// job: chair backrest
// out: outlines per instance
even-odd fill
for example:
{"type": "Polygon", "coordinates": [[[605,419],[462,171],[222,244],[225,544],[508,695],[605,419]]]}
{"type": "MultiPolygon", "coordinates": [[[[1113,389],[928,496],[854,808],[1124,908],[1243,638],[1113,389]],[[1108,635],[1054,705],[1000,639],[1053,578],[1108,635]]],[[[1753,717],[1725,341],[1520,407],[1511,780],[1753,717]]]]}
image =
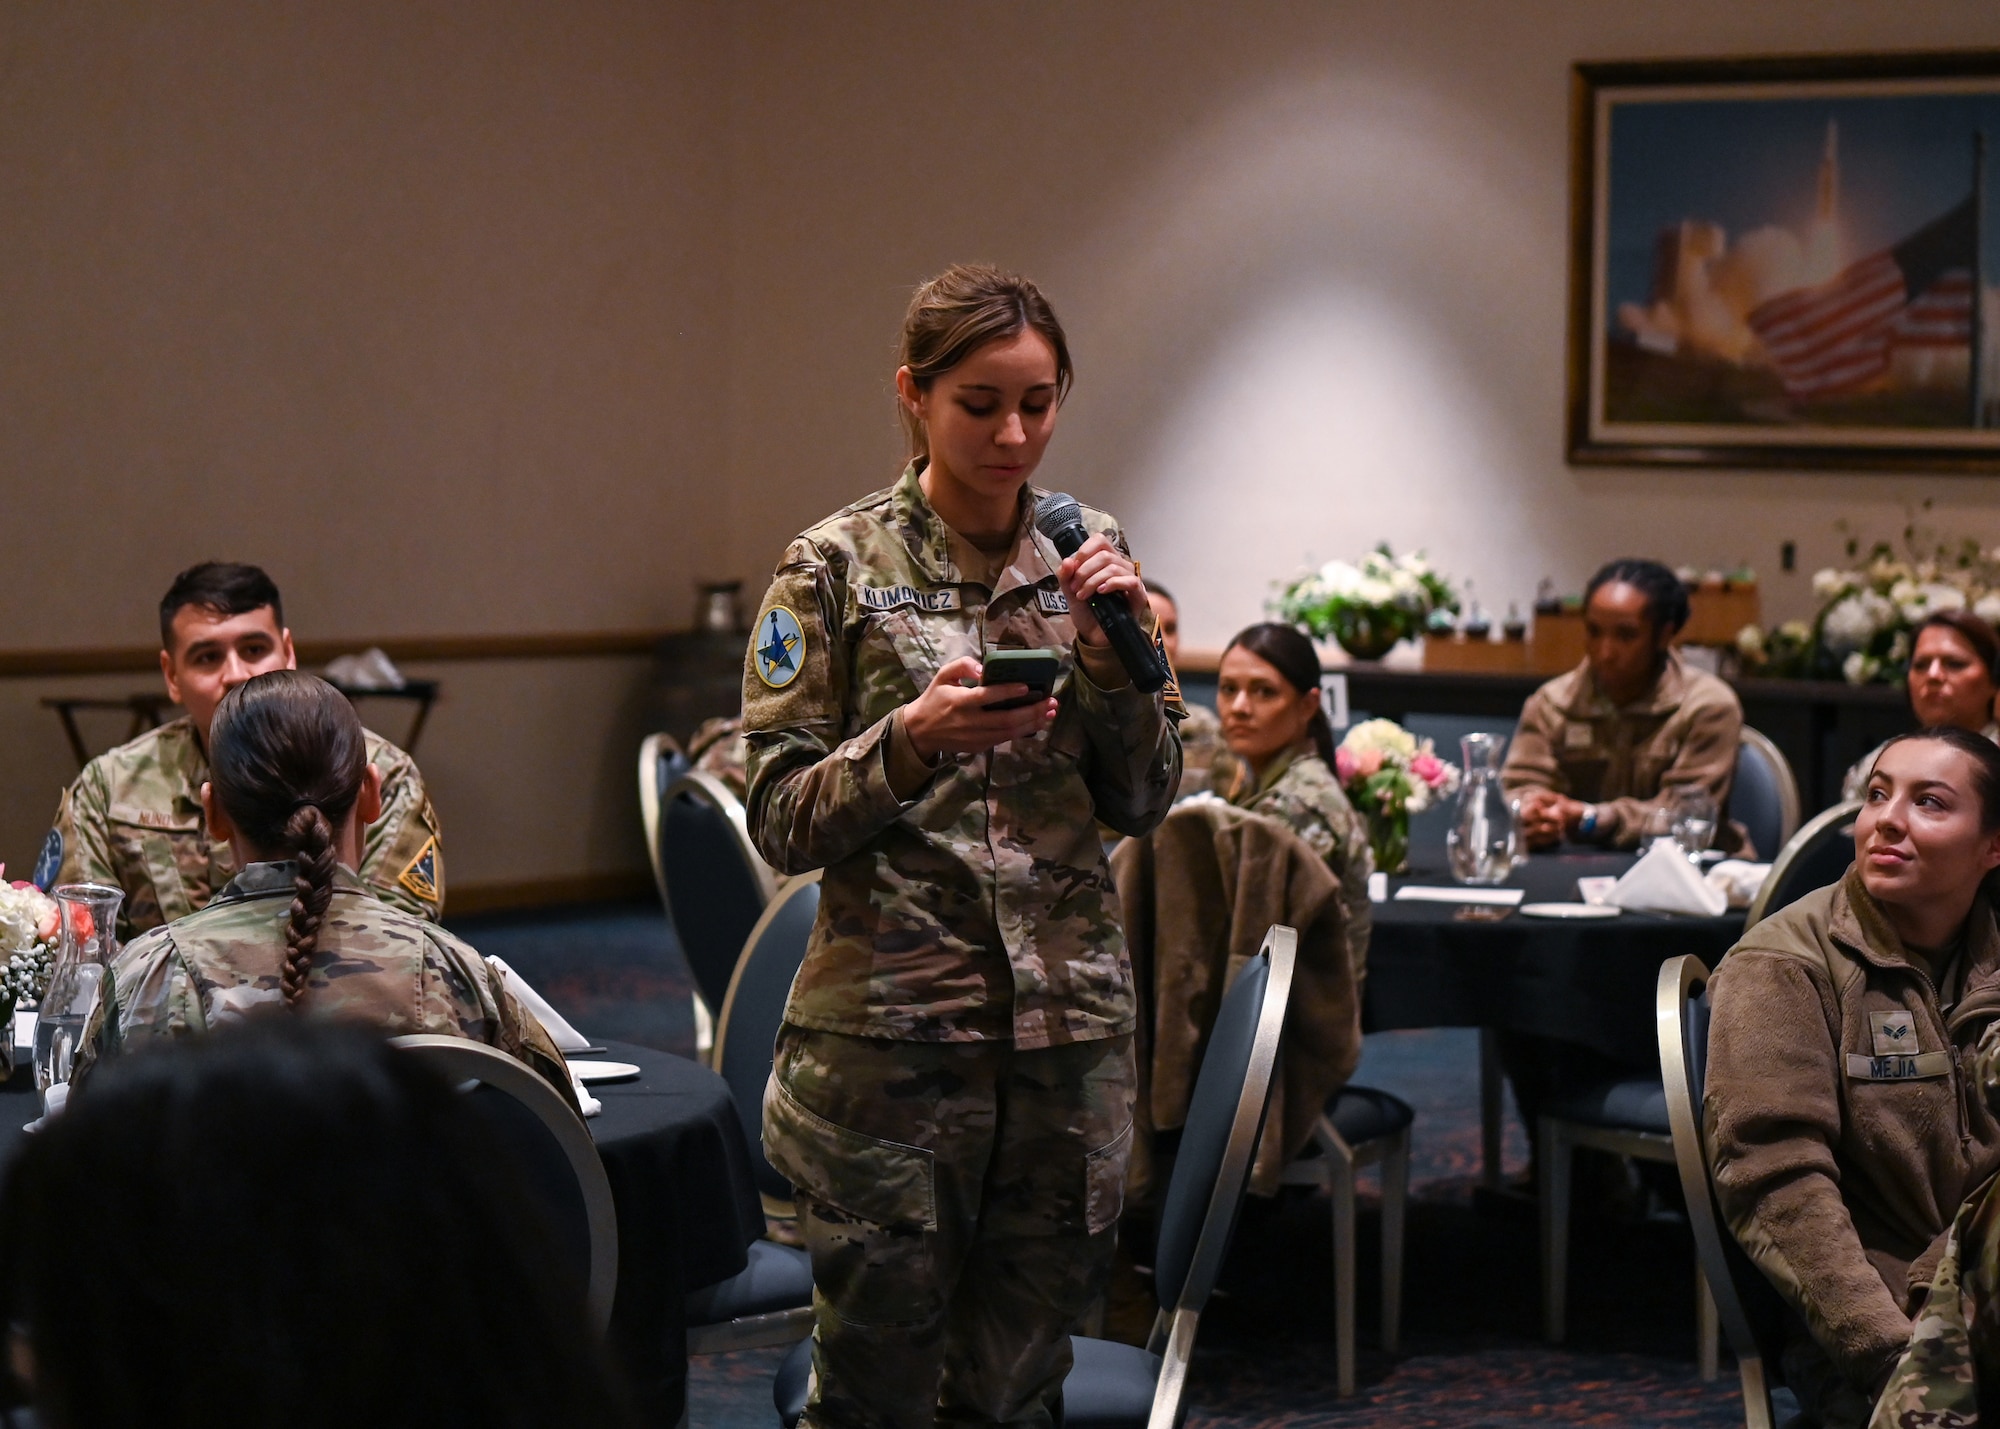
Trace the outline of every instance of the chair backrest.
{"type": "Polygon", "coordinates": [[[1168,1312],[1200,1311],[1212,1289],[1233,1229],[1273,1085],[1273,1073],[1296,961],[1297,931],[1273,924],[1257,956],[1246,963],[1231,984],[1214,1021],[1192,1093],[1174,1165],[1161,1208],[1155,1258],[1155,1287],[1159,1302],[1168,1312]]]}
{"type": "Polygon", "coordinates": [[[660,855],[659,839],[662,796],[675,780],[691,768],[691,764],[678,742],[669,734],[662,732],[647,736],[641,743],[638,760],[638,788],[645,838],[657,890],[663,905],[667,905],[667,892],[660,855]]]}
{"type": "Polygon", "coordinates": [[[1727,811],[1730,817],[1745,824],[1758,857],[1773,858],[1792,837],[1800,821],[1800,800],[1796,779],[1782,751],[1766,735],[1746,725],[1742,727],[1727,811]]]}
{"type": "Polygon", "coordinates": [[[1708,968],[1691,954],[1664,961],[1657,984],[1656,1014],[1659,1051],[1676,1163],[1701,1268],[1716,1305],[1719,1322],[1737,1360],[1743,1388],[1747,1429],[1774,1429],[1775,1413],[1770,1398],[1791,1312],[1725,1226],[1713,1192],[1702,1116],[1709,1020],[1708,968]]]}
{"type": "Polygon", "coordinates": [[[497,1049],[466,1039],[425,1034],[393,1038],[392,1045],[416,1055],[463,1088],[516,1155],[517,1166],[532,1199],[547,1211],[552,1229],[578,1270],[592,1327],[601,1334],[608,1323],[617,1281],[617,1222],[609,1182],[588,1128],[556,1091],[536,1072],[497,1049]]]}
{"type": "MultiPolygon", "coordinates": [[[[1462,763],[1461,738],[1470,733],[1487,733],[1499,736],[1511,744],[1519,719],[1503,715],[1488,716],[1422,713],[1407,714],[1402,725],[1418,739],[1431,739],[1438,756],[1455,765],[1462,763]]],[[[1410,820],[1409,845],[1413,867],[1442,870],[1445,865],[1447,836],[1457,812],[1456,799],[1444,799],[1410,820]]]]}
{"type": "Polygon", "coordinates": [[[794,978],[803,960],[820,901],[818,870],[787,881],[761,915],[739,958],[720,1009],[712,1064],[729,1087],[750,1148],[759,1191],[770,1198],[789,1199],[793,1186],[768,1163],[762,1151],[762,1102],[773,1064],[774,1046],[794,978]]]}
{"type": "Polygon", "coordinates": [[[1824,811],[1807,822],[1783,845],[1746,915],[1746,926],[1754,925],[1763,918],[1789,905],[1805,894],[1839,881],[1854,861],[1853,819],[1861,804],[1849,801],[1824,811]]]}
{"type": "Polygon", "coordinates": [[[776,889],[776,876],[750,843],[743,806],[721,780],[700,771],[691,771],[678,778],[663,795],[657,847],[670,914],[698,991],[710,1009],[720,1007],[739,954],[776,889]]]}

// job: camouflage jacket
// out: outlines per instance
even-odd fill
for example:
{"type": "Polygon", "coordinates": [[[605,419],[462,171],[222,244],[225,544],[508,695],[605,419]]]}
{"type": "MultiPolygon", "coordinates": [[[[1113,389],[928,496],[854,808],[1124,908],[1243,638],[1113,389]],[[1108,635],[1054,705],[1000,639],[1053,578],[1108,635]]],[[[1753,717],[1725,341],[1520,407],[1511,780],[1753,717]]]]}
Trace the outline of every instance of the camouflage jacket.
{"type": "MultiPolygon", "coordinates": [[[[574,1092],[562,1055],[545,1029],[504,987],[502,975],[471,948],[438,926],[383,901],[345,866],[339,866],[301,1007],[312,1015],[365,1022],[389,1035],[428,1034],[461,1037],[499,1048],[537,1070],[575,1106],[574,1092]]],[[[254,1012],[282,1007],[281,974],[297,864],[251,863],[203,909],[139,937],[113,958],[83,1040],[76,1080],[80,1086],[96,1061],[151,1042],[193,1035],[254,1012]]]]}
{"type": "Polygon", "coordinates": [[[716,717],[703,722],[689,739],[686,752],[693,769],[714,775],[742,801],[746,793],[746,748],[739,717],[716,717]]]}
{"type": "MultiPolygon", "coordinates": [[[[1081,667],[1053,553],[1027,522],[993,590],[964,579],[952,555],[953,535],[924,498],[914,463],[897,484],[837,513],[793,541],[761,606],[743,681],[750,831],[765,859],[786,874],[824,868],[819,915],[785,1016],[800,1027],[909,1041],[1010,1039],[1027,1048],[1130,1033],[1137,1009],[1115,892],[1094,819],[1130,835],[1147,832],[1167,811],[1180,771],[1177,693],[1103,687],[1081,667]],[[977,755],[948,758],[907,803],[891,789],[888,763],[894,712],[918,697],[944,663],[987,646],[1058,649],[1064,661],[1055,689],[1061,712],[1048,730],[977,755]]],[[[1122,541],[1109,517],[1085,510],[1087,526],[1122,541]]],[[[1024,490],[1024,517],[1040,493],[1024,490]]]]}
{"type": "Polygon", "coordinates": [[[1257,786],[1238,790],[1231,801],[1251,811],[1273,817],[1289,827],[1324,860],[1340,882],[1345,939],[1357,986],[1364,976],[1373,918],[1367,883],[1375,868],[1366,825],[1343,792],[1335,775],[1310,744],[1301,744],[1277,756],[1257,786]]]}
{"type": "MultiPolygon", "coordinates": [[[[1737,694],[1720,678],[1688,668],[1676,652],[1646,697],[1619,708],[1599,693],[1587,662],[1541,686],[1527,701],[1502,772],[1503,787],[1511,795],[1530,789],[1548,789],[1598,807],[1595,842],[1628,849],[1639,845],[1649,815],[1680,786],[1699,786],[1724,808],[1731,788],[1743,718],[1737,694]]],[[[1717,832],[1718,847],[1745,854],[1743,829],[1726,825],[1717,832]]]]}
{"type": "Polygon", "coordinates": [[[1963,944],[1947,980],[1958,985],[1957,999],[1941,1003],[1932,965],[1907,951],[1852,869],[1840,883],[1812,892],[1752,927],[1721,961],[1710,983],[1711,1021],[1703,1112],[1717,1202],[1743,1249],[1804,1318],[1814,1338],[1853,1386],[1872,1394],[1909,1342],[1912,1304],[1933,1275],[1949,1226],[1966,1194],[2000,1168],[2000,1123],[1984,1090],[2000,1046],[2000,924],[1984,895],[1974,903],[1963,944]]]}
{"type": "Polygon", "coordinates": [[[1237,762],[1221,739],[1219,719],[1213,710],[1197,703],[1190,703],[1179,728],[1183,754],[1182,776],[1176,794],[1177,800],[1204,792],[1225,793],[1236,774],[1237,762]]]}
{"type": "MultiPolygon", "coordinates": [[[[198,794],[208,775],[206,757],[191,721],[182,717],[93,759],[64,794],[50,839],[59,863],[57,882],[91,881],[122,887],[126,896],[118,918],[121,942],[202,908],[236,871],[229,844],[209,837],[198,794]]],[[[361,876],[383,899],[434,921],[442,915],[444,876],[438,820],[412,758],[373,732],[366,732],[367,757],[383,775],[382,816],[366,829],[361,876]]]]}

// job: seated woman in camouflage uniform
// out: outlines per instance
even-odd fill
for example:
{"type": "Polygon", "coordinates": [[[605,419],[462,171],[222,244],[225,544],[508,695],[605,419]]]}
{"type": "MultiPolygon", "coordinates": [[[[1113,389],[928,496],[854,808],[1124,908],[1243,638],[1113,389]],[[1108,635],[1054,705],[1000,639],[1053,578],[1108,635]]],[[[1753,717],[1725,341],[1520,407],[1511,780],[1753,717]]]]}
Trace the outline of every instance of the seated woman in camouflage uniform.
{"type": "Polygon", "coordinates": [[[349,700],[319,678],[292,670],[257,675],[222,698],[210,730],[210,780],[199,790],[208,826],[230,842],[240,870],[205,908],[138,937],[114,958],[84,1040],[75,1082],[81,1087],[95,1063],[122,1050],[193,1034],[258,1011],[288,1010],[368,1023],[391,1035],[423,1033],[463,1037],[500,1048],[538,1070],[574,1107],[576,1099],[563,1057],[539,1022],[506,991],[501,975],[470,948],[437,926],[380,898],[355,872],[366,827],[381,808],[381,771],[369,761],[365,734],[349,700]]]}
{"type": "Polygon", "coordinates": [[[1722,961],[1710,985],[1712,1016],[1703,1111],[1718,1202],[1740,1244],[1801,1315],[1809,1332],[1784,1351],[1783,1377],[1811,1416],[1827,1426],[1859,1424],[1912,1335],[1912,1312],[1933,1284],[1960,1203],[2000,1166],[2000,1126],[1991,1103],[2000,1013],[2000,930],[1987,880],[2000,861],[2000,750],[1975,733],[1940,728],[1893,740],[1876,762],[1855,827],[1856,864],[1839,883],[1807,895],[1752,927],[1722,961]]]}
{"type": "Polygon", "coordinates": [[[1217,699],[1222,735],[1231,756],[1232,787],[1220,791],[1233,803],[1285,823],[1325,860],[1340,882],[1348,951],[1358,981],[1363,973],[1373,918],[1367,888],[1374,864],[1364,822],[1348,800],[1335,773],[1335,745],[1321,699],[1321,666],[1311,641],[1295,627],[1264,622],[1247,628],[1233,638],[1220,660],[1217,699]]]}
{"type": "MultiPolygon", "coordinates": [[[[1527,700],[1502,773],[1503,787],[1519,800],[1523,832],[1532,848],[1550,848],[1564,839],[1625,849],[1638,847],[1654,817],[1682,788],[1703,790],[1721,811],[1730,794],[1742,723],[1740,701],[1725,681],[1687,666],[1671,643],[1689,617],[1689,600],[1680,578],[1655,561],[1627,559],[1611,562],[1593,576],[1585,592],[1586,658],[1577,668],[1544,684],[1527,700]]],[[[1740,824],[1718,828],[1717,846],[1750,857],[1740,824]]],[[[1755,850],[1767,858],[1777,850],[1755,850]]]]}

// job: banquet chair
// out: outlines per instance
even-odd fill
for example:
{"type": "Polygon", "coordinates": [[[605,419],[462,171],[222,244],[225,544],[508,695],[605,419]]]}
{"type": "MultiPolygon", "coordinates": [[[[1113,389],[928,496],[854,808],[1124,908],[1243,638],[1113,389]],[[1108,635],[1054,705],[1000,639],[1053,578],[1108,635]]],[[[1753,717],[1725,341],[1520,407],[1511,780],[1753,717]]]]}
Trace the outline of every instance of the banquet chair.
{"type": "Polygon", "coordinates": [[[1336,1322],[1337,1393],[1344,1398],[1356,1392],[1356,1171],[1364,1165],[1381,1164],[1381,1345],[1392,1355],[1399,1348],[1403,1258],[1413,1109],[1399,1098],[1381,1090],[1350,1085],[1336,1092],[1315,1124],[1307,1153],[1283,1167],[1281,1184],[1320,1186],[1332,1203],[1336,1322]]]}
{"type": "MultiPolygon", "coordinates": [[[[1296,930],[1274,924],[1257,955],[1243,966],[1223,999],[1197,1078],[1161,1211],[1155,1261],[1155,1287],[1162,1307],[1145,1348],[1073,1335],[1073,1364],[1063,1387],[1056,1422],[1068,1429],[1178,1429],[1185,1417],[1187,1377],[1199,1322],[1231,1239],[1274,1084],[1274,1073],[1296,957],[1296,930]]],[[[784,1429],[797,1425],[809,1391],[812,1341],[808,1338],[787,1355],[774,1380],[774,1402],[784,1429]]]]}
{"type": "Polygon", "coordinates": [[[616,1212],[607,1175],[587,1126],[542,1076],[514,1058],[487,1045],[462,1038],[425,1034],[394,1037],[390,1045],[410,1052],[466,1092],[515,1153],[531,1199],[548,1210],[564,1254],[585,1268],[585,1301],[590,1324],[601,1335],[609,1321],[617,1279],[618,1249],[616,1212]]]}
{"type": "MultiPolygon", "coordinates": [[[[773,1064],[773,1050],[792,982],[802,961],[820,901],[819,871],[787,880],[753,929],[722,1001],[712,1063],[729,1087],[750,1151],[753,1175],[768,1215],[791,1216],[793,1188],[763,1156],[761,1106],[773,1064]]],[[[685,1311],[689,1354],[786,1345],[811,1330],[813,1282],[809,1255],[799,1248],[761,1238],[750,1245],[747,1269],[728,1279],[687,1293],[685,1311]]]]}
{"type": "Polygon", "coordinates": [[[1725,816],[1741,822],[1747,830],[1759,858],[1773,858],[1797,830],[1802,809],[1796,779],[1782,751],[1763,733],[1745,724],[1742,729],[1725,816]]]}
{"type": "Polygon", "coordinates": [[[681,774],[661,796],[654,845],[668,911],[693,978],[698,1060],[711,1061],[713,1015],[724,999],[737,960],[761,914],[776,892],[778,877],[757,853],[749,838],[744,807],[729,788],[712,775],[696,770],[681,774]]]}
{"type": "Polygon", "coordinates": [[[1810,892],[1840,881],[1854,860],[1853,820],[1862,805],[1852,800],[1821,812],[1796,831],[1780,850],[1746,914],[1746,927],[1752,926],[1810,892]]]}
{"type": "Polygon", "coordinates": [[[1798,1412],[1791,1393],[1774,1384],[1791,1312],[1723,1224],[1714,1196],[1704,1138],[1702,1107],[1709,1022],[1708,969],[1690,954],[1663,962],[1657,985],[1657,1029],[1667,1109],[1677,1167],[1704,1285],[1712,1293],[1714,1312],[1736,1358],[1742,1389],[1746,1429],[1776,1429],[1798,1412]]]}

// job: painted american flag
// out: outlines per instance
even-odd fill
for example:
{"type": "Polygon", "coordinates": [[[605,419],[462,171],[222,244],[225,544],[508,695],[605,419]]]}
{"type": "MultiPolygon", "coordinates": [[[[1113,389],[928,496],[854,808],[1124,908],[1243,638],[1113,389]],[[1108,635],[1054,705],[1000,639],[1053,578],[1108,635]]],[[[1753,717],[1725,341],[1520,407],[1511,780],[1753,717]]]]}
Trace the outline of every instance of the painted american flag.
{"type": "Polygon", "coordinates": [[[1891,346],[1966,344],[1971,333],[1971,259],[1976,227],[1970,198],[1895,246],[1858,261],[1824,284],[1778,295],[1753,309],[1746,320],[1759,338],[1789,398],[1801,401],[1859,389],[1888,370],[1891,346]]]}

